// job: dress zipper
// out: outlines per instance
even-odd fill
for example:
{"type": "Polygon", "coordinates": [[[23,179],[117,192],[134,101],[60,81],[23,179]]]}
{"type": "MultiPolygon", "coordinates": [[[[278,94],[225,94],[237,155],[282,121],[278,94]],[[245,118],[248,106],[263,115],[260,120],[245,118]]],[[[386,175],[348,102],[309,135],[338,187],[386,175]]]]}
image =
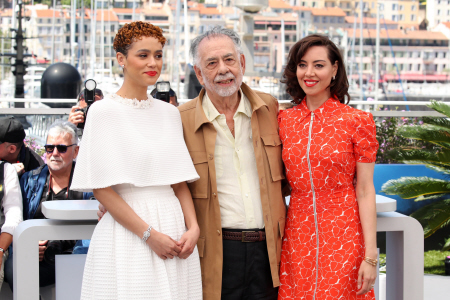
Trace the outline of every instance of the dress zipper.
{"type": "Polygon", "coordinates": [[[318,273],[319,265],[318,261],[319,257],[319,246],[318,225],[317,219],[316,204],[316,198],[314,188],[310,158],[310,147],[311,143],[312,129],[314,118],[314,112],[311,112],[311,119],[310,121],[309,132],[307,150],[307,159],[308,165],[311,184],[312,195],[313,197],[314,219],[315,224],[316,242],[316,278],[314,291],[313,300],[315,300],[317,288],[318,280],[318,273]]]}

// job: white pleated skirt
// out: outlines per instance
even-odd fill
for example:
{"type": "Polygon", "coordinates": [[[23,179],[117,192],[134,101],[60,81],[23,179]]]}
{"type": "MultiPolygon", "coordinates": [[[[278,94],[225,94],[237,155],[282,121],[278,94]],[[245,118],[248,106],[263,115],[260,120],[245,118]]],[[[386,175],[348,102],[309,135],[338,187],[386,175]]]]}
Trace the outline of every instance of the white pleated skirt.
{"type": "MultiPolygon", "coordinates": [[[[138,300],[142,299],[175,300],[187,299],[192,300],[202,299],[202,289],[200,263],[197,247],[187,260],[178,258],[163,260],[156,255],[147,244],[142,241],[139,237],[115,221],[109,213],[106,213],[94,230],[87,257],[84,273],[81,297],[82,300],[112,300],[117,299],[138,300]]],[[[167,235],[175,240],[179,240],[186,230],[184,216],[178,199],[170,186],[144,187],[136,187],[130,184],[121,184],[112,187],[146,223],[152,225],[154,229],[167,235]]]]}

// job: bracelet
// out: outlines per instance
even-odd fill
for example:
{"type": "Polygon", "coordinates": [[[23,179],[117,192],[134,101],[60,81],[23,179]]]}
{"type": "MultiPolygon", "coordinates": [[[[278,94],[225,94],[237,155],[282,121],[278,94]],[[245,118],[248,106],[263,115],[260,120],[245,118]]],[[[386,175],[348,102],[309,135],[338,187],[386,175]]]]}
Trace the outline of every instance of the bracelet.
{"type": "Polygon", "coordinates": [[[4,249],[0,247],[0,252],[4,253],[6,251],[4,249]]]}
{"type": "Polygon", "coordinates": [[[150,225],[146,231],[144,231],[142,239],[145,243],[147,241],[151,234],[150,231],[151,233],[152,226],[150,225]]]}
{"type": "Polygon", "coordinates": [[[364,257],[364,261],[369,264],[373,266],[377,266],[378,261],[377,259],[373,259],[368,257],[364,257]]]}

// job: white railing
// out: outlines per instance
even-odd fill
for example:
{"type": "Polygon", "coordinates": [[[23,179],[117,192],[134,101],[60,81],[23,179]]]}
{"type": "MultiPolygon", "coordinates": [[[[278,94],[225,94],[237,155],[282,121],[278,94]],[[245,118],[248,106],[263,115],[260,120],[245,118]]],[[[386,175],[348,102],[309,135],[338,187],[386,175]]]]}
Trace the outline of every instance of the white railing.
{"type": "MultiPolygon", "coordinates": [[[[40,144],[45,143],[45,139],[49,126],[57,119],[66,118],[70,112],[70,108],[51,108],[47,107],[33,108],[19,108],[10,107],[6,108],[0,108],[0,115],[21,115],[32,116],[27,118],[32,125],[28,130],[28,135],[36,140],[40,144]]],[[[395,107],[402,106],[425,106],[432,103],[429,101],[371,101],[351,100],[350,104],[371,113],[376,117],[421,117],[425,116],[434,117],[442,117],[445,116],[433,110],[414,110],[410,111],[388,110],[376,110],[379,105],[395,107]]],[[[77,100],[75,99],[46,99],[36,98],[32,99],[14,98],[1,98],[0,103],[11,102],[38,103],[69,103],[75,105],[77,100]]],[[[280,105],[289,105],[292,100],[279,100],[280,105]]],[[[190,99],[183,99],[179,100],[180,104],[187,103],[190,99]]],[[[444,102],[450,104],[450,102],[444,102]]]]}

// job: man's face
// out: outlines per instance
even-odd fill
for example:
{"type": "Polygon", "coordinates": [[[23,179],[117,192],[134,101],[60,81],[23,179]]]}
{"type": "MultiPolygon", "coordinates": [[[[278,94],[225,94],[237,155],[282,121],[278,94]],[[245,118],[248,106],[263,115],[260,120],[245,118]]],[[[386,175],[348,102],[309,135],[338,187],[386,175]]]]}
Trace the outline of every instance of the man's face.
{"type": "MultiPolygon", "coordinates": [[[[83,108],[87,107],[87,104],[84,98],[85,97],[80,97],[79,99],[79,103],[78,107],[79,105],[82,109],[83,108]]],[[[95,101],[102,100],[103,98],[103,96],[98,94],[95,94],[94,102],[95,101]]]]}
{"type": "MultiPolygon", "coordinates": [[[[75,145],[75,146],[68,147],[66,153],[60,153],[56,147],[54,149],[51,153],[46,152],[46,159],[49,170],[54,172],[63,171],[71,168],[73,160],[75,159],[78,153],[79,147],[75,145]]],[[[55,136],[49,136],[47,140],[47,145],[64,145],[68,146],[72,144],[72,135],[65,133],[67,134],[55,136]]]]}
{"type": "Polygon", "coordinates": [[[18,154],[14,155],[15,151],[16,153],[17,148],[15,145],[7,142],[5,142],[0,144],[0,160],[3,160],[12,163],[17,163],[17,158],[18,154]]]}
{"type": "Polygon", "coordinates": [[[238,92],[243,80],[243,75],[245,71],[245,59],[244,55],[238,53],[232,40],[228,37],[225,36],[206,38],[201,41],[198,48],[199,66],[194,67],[198,80],[212,96],[228,97],[238,92]]]}

